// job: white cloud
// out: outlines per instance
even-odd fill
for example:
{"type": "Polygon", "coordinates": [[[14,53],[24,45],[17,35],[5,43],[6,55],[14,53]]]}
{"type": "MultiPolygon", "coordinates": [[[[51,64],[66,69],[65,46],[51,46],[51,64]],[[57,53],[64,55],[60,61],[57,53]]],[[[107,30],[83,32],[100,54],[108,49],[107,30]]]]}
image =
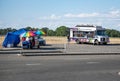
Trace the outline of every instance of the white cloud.
{"type": "Polygon", "coordinates": [[[40,17],[42,18],[38,20],[43,21],[40,23],[45,25],[43,26],[56,27],[63,25],[70,27],[74,26],[78,24],[89,24],[100,25],[104,27],[109,27],[110,29],[110,27],[114,29],[116,29],[120,31],[120,22],[119,24],[120,18],[120,11],[118,8],[117,10],[113,9],[112,10],[105,12],[101,13],[103,12],[99,13],[101,12],[86,13],[81,13],[75,14],[71,13],[65,14],[60,15],[52,14],[49,16],[40,17]]]}
{"type": "Polygon", "coordinates": [[[93,18],[102,19],[106,19],[113,20],[111,19],[116,20],[120,20],[120,10],[111,10],[113,11],[109,11],[105,13],[94,12],[92,13],[81,13],[77,14],[69,13],[61,15],[52,14],[49,16],[45,16],[40,18],[40,20],[54,20],[67,19],[74,19],[79,18],[77,19],[82,18],[93,18]]]}
{"type": "Polygon", "coordinates": [[[53,14],[49,17],[52,19],[60,19],[61,17],[62,16],[57,16],[54,14],[53,14]]]}
{"type": "Polygon", "coordinates": [[[116,25],[119,27],[120,27],[120,24],[116,25]]]}
{"type": "Polygon", "coordinates": [[[53,15],[41,17],[40,19],[47,20],[54,20],[61,19],[61,16],[58,16],[54,14],[51,14],[53,15]]]}
{"type": "Polygon", "coordinates": [[[104,14],[102,13],[101,12],[101,17],[106,18],[118,18],[116,19],[120,18],[120,10],[113,10],[109,11],[109,12],[104,14]]]}
{"type": "Polygon", "coordinates": [[[105,13],[94,12],[92,13],[87,13],[73,14],[72,13],[64,14],[65,19],[66,18],[115,18],[117,19],[115,20],[120,19],[120,10],[119,9],[115,10],[116,9],[109,11],[105,13]]]}
{"type": "Polygon", "coordinates": [[[110,11],[109,16],[109,17],[116,18],[120,18],[120,10],[112,10],[114,11],[110,11]]]}
{"type": "Polygon", "coordinates": [[[99,13],[89,13],[91,14],[87,13],[74,14],[68,13],[70,14],[65,14],[64,17],[71,18],[84,18],[91,17],[95,17],[99,16],[99,13]]]}
{"type": "Polygon", "coordinates": [[[120,16],[120,10],[112,10],[114,11],[110,11],[110,14],[113,16],[120,16]]]}

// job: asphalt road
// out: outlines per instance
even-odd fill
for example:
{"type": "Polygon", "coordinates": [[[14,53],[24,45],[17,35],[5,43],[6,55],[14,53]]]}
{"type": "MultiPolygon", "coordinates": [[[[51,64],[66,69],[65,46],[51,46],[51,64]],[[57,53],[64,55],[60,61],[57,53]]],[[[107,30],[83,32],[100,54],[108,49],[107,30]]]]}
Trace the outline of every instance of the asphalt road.
{"type": "Polygon", "coordinates": [[[77,56],[32,56],[26,57],[26,56],[8,55],[0,55],[0,81],[120,81],[120,55],[95,55],[87,56],[89,55],[81,56],[83,55],[77,56]]]}

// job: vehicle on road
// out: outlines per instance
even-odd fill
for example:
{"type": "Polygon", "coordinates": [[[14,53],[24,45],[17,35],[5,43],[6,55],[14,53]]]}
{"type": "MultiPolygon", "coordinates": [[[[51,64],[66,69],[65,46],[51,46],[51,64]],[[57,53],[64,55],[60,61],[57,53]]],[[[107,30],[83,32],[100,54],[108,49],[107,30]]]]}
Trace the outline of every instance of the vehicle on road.
{"type": "Polygon", "coordinates": [[[30,49],[28,48],[33,49],[31,48],[35,47],[39,48],[40,46],[39,41],[37,36],[32,36],[34,37],[22,37],[22,48],[25,49],[30,49]]]}
{"type": "Polygon", "coordinates": [[[38,39],[40,47],[41,46],[45,46],[46,44],[46,40],[39,36],[38,39]]]}
{"type": "Polygon", "coordinates": [[[86,25],[77,25],[76,27],[72,28],[70,28],[70,40],[75,40],[77,44],[86,43],[92,43],[93,45],[106,44],[109,42],[109,38],[106,34],[105,31],[107,30],[104,28],[102,28],[102,26],[86,25]]]}

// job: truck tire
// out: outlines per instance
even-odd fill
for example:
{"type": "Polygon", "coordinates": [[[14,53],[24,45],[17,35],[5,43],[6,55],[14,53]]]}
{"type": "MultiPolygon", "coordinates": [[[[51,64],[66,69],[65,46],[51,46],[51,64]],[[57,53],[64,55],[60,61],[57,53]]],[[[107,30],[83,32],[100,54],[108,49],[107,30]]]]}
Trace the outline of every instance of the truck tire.
{"type": "Polygon", "coordinates": [[[100,45],[99,41],[97,40],[95,40],[94,45],[100,45]]]}
{"type": "Polygon", "coordinates": [[[76,42],[77,44],[81,44],[81,43],[77,38],[76,42]]]}
{"type": "Polygon", "coordinates": [[[107,45],[107,42],[106,42],[104,43],[103,44],[103,45],[107,45]]]}
{"type": "Polygon", "coordinates": [[[34,48],[32,47],[34,46],[30,45],[30,49],[34,48]]]}
{"type": "Polygon", "coordinates": [[[38,45],[37,47],[39,50],[40,46],[40,45],[38,45]]]}

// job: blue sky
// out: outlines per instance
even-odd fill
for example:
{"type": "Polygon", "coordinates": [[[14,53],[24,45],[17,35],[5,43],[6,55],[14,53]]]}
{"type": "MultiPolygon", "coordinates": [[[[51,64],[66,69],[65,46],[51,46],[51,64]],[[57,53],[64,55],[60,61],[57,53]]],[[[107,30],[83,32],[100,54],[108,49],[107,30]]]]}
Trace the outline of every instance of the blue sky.
{"type": "Polygon", "coordinates": [[[34,27],[42,28],[43,27],[47,27],[51,29],[55,29],[59,26],[64,25],[69,27],[73,27],[78,24],[87,24],[100,25],[106,28],[115,29],[116,29],[120,31],[120,0],[0,0],[0,28],[5,28],[9,27],[16,28],[21,28],[29,26],[34,27]]]}

